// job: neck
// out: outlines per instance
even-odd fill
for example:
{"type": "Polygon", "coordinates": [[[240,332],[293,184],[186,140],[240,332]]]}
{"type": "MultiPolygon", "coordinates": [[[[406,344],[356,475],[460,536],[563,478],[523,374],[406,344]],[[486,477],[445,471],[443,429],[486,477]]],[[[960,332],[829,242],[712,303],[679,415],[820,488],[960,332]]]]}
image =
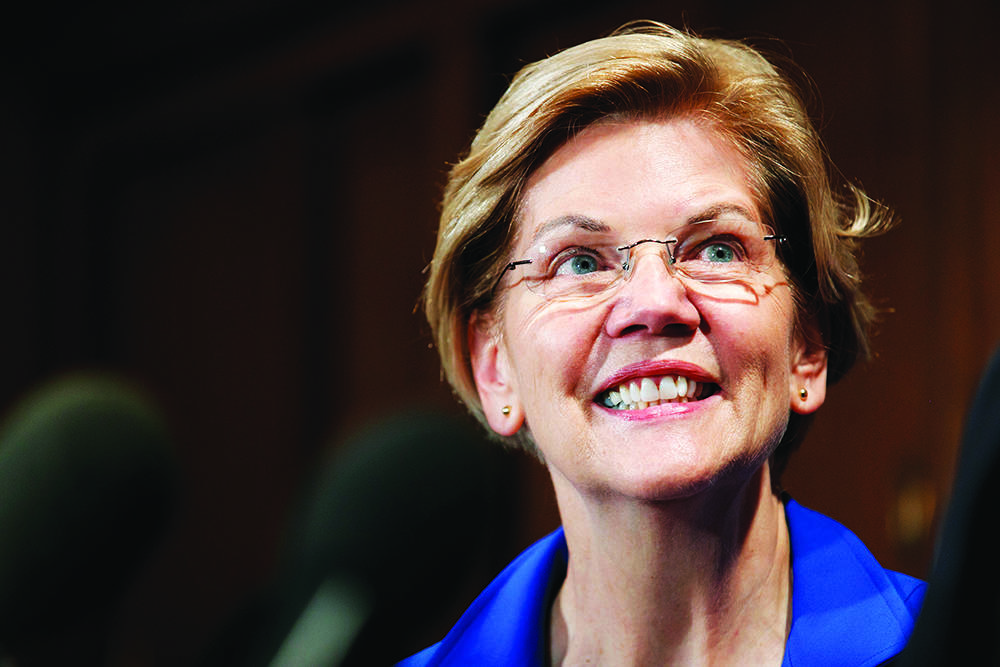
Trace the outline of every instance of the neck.
{"type": "Polygon", "coordinates": [[[766,463],[758,473],[732,490],[714,489],[703,497],[666,502],[587,498],[553,475],[570,554],[566,579],[553,606],[551,644],[553,664],[577,664],[589,660],[601,664],[781,664],[790,618],[790,549],[783,504],[772,492],[766,463]]]}

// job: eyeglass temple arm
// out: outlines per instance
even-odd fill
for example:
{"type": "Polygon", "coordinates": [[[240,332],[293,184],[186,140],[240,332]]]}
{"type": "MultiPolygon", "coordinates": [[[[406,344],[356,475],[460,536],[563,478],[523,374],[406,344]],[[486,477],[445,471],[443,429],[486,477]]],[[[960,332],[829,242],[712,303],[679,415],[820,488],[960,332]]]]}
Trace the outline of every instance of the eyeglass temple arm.
{"type": "Polygon", "coordinates": [[[495,293],[497,289],[507,272],[512,270],[518,266],[532,263],[532,260],[528,259],[522,259],[524,260],[511,261],[500,271],[498,277],[491,290],[491,295],[495,293]]]}

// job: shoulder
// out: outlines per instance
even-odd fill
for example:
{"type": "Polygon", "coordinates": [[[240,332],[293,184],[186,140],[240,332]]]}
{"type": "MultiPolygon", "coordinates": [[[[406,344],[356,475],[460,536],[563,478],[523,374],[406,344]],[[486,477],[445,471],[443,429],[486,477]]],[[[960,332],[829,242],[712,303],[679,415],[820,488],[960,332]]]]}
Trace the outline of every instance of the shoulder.
{"type": "Polygon", "coordinates": [[[550,589],[563,576],[567,556],[564,533],[559,529],[528,548],[500,573],[477,598],[443,640],[398,664],[404,667],[420,667],[434,665],[502,664],[539,665],[544,661],[547,600],[550,589]]]}
{"type": "Polygon", "coordinates": [[[816,664],[817,657],[841,656],[838,664],[876,665],[899,652],[911,634],[926,588],[925,583],[913,577],[883,568],[857,536],[836,521],[789,500],[786,507],[793,557],[793,622],[788,642],[786,664],[816,664]]]}

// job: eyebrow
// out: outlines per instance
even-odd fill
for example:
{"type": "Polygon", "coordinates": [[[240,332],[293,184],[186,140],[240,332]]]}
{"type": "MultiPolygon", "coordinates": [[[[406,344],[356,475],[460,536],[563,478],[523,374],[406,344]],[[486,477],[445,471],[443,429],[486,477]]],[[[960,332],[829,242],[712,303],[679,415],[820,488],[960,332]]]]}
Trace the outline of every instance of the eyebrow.
{"type": "Polygon", "coordinates": [[[532,236],[528,245],[533,247],[539,239],[549,234],[554,230],[564,227],[574,227],[585,231],[597,233],[606,233],[611,231],[610,225],[601,221],[582,214],[567,214],[547,221],[540,226],[532,236]]]}
{"type": "MultiPolygon", "coordinates": [[[[611,226],[600,220],[581,214],[567,214],[548,220],[539,227],[530,239],[529,246],[535,245],[538,240],[555,230],[564,227],[574,227],[588,232],[599,233],[607,233],[613,230],[611,226]]],[[[734,214],[742,216],[751,221],[757,221],[758,219],[751,210],[741,204],[724,202],[712,206],[688,217],[684,224],[693,224],[714,219],[726,214],[734,214]]]]}
{"type": "Polygon", "coordinates": [[[748,208],[740,204],[727,202],[714,205],[695,215],[689,217],[686,224],[691,224],[716,219],[720,216],[726,214],[735,214],[744,217],[749,221],[759,222],[758,217],[748,208]]]}

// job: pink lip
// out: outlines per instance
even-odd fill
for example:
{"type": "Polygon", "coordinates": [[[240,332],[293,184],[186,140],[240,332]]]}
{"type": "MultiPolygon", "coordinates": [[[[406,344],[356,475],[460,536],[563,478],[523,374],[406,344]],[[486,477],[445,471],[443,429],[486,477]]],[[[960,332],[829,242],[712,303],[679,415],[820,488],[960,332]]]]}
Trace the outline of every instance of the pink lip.
{"type": "Polygon", "coordinates": [[[719,383],[718,379],[703,368],[693,363],[675,360],[647,360],[625,366],[618,370],[605,380],[597,394],[614,388],[629,380],[644,377],[671,375],[675,376],[679,375],[703,383],[719,383]]]}
{"type": "Polygon", "coordinates": [[[676,417],[693,413],[705,409],[721,400],[717,394],[704,399],[688,403],[667,403],[638,410],[614,410],[601,406],[597,406],[606,413],[624,421],[637,422],[651,421],[665,418],[676,417]]]}

